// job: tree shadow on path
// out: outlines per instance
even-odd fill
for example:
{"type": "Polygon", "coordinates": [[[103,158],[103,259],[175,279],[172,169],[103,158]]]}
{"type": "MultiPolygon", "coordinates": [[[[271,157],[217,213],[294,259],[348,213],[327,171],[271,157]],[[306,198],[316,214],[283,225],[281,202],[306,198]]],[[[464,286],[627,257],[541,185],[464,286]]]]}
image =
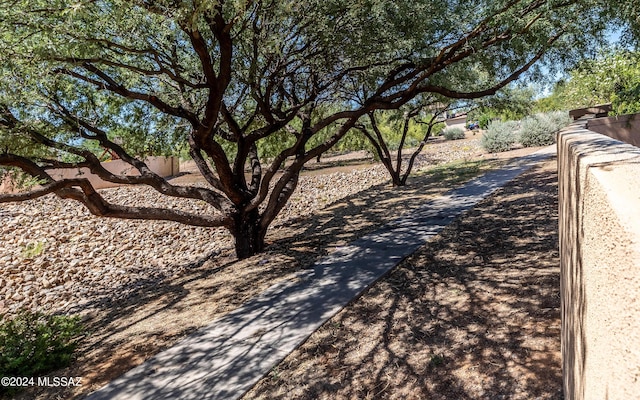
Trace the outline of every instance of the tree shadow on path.
{"type": "Polygon", "coordinates": [[[245,398],[291,399],[561,399],[559,262],[557,228],[557,178],[554,160],[527,172],[451,224],[435,239],[406,260],[354,302],[325,324],[256,386],[245,398]]]}
{"type": "MultiPolygon", "coordinates": [[[[42,399],[57,395],[67,398],[94,390],[139,364],[152,355],[176,343],[179,339],[236,308],[274,283],[283,280],[300,269],[310,267],[317,259],[371,231],[434,198],[493,165],[489,163],[470,163],[452,167],[447,173],[425,174],[413,178],[406,187],[392,188],[387,182],[336,202],[308,217],[288,221],[273,228],[267,238],[271,242],[266,252],[246,260],[238,261],[229,254],[213,254],[197,262],[179,268],[182,272],[176,276],[133,279],[127,284],[104,293],[95,293],[92,300],[77,307],[81,311],[91,310],[86,321],[89,337],[82,346],[79,360],[66,370],[55,372],[60,376],[82,376],[84,384],[74,392],[53,388],[38,390],[42,399]]],[[[28,392],[25,398],[32,398],[33,392],[28,392]]]]}

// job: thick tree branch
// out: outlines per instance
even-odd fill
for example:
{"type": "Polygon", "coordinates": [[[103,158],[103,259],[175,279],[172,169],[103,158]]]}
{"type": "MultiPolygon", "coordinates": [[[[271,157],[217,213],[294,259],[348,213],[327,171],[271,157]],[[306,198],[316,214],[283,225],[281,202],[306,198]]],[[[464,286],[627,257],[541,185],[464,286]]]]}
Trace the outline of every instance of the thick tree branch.
{"type": "MultiPolygon", "coordinates": [[[[202,200],[221,210],[230,208],[231,204],[220,194],[206,188],[174,186],[155,173],[142,161],[132,157],[116,144],[108,140],[105,132],[78,118],[68,118],[68,122],[80,132],[83,137],[99,140],[102,146],[115,151],[121,159],[131,165],[139,171],[140,176],[122,175],[117,175],[104,168],[98,158],[92,152],[61,143],[53,140],[28,127],[21,127],[21,130],[31,137],[33,141],[48,147],[74,154],[86,160],[80,163],[65,163],[55,160],[41,160],[45,167],[41,167],[25,158],[4,158],[4,162],[19,162],[19,165],[3,164],[10,166],[16,166],[35,176],[36,171],[43,172],[47,169],[56,168],[70,168],[74,169],[86,167],[103,180],[119,184],[144,185],[150,186],[160,193],[174,197],[195,199],[202,200]],[[95,136],[88,136],[82,133],[81,127],[91,129],[95,136]]],[[[3,120],[16,129],[21,124],[7,108],[0,109],[3,120]]],[[[50,175],[36,175],[41,179],[50,179],[50,175]]]]}
{"type": "Polygon", "coordinates": [[[213,187],[221,191],[224,191],[222,184],[218,178],[213,172],[207,163],[200,151],[195,144],[191,144],[192,140],[190,137],[190,149],[189,153],[191,157],[194,161],[200,172],[207,182],[213,187]]]}
{"type": "Polygon", "coordinates": [[[391,155],[377,123],[375,116],[375,111],[372,111],[367,114],[373,130],[376,136],[374,140],[372,140],[373,138],[366,129],[362,130],[372,143],[377,143],[376,150],[382,150],[382,152],[378,151],[378,155],[380,156],[381,160],[386,160],[390,166],[391,159],[391,155]]]}
{"type": "Polygon", "coordinates": [[[417,107],[410,110],[404,114],[403,119],[403,130],[396,157],[396,165],[397,173],[400,174],[402,170],[402,153],[404,146],[408,133],[411,119],[418,115],[419,111],[420,111],[421,107],[417,107]]]}
{"type": "Polygon", "coordinates": [[[43,185],[27,192],[11,194],[0,194],[0,203],[21,201],[38,198],[54,192],[61,198],[74,199],[84,204],[92,214],[99,216],[128,219],[174,221],[189,225],[209,227],[230,226],[231,220],[225,215],[213,216],[203,216],[172,209],[148,207],[138,207],[115,205],[108,202],[94,189],[87,179],[71,179],[55,180],[42,168],[29,159],[11,154],[0,154],[0,165],[17,167],[31,175],[44,181],[43,185]]]}
{"type": "Polygon", "coordinates": [[[249,155],[249,159],[251,163],[251,182],[249,188],[250,192],[255,195],[258,191],[260,183],[262,176],[262,169],[260,161],[258,155],[258,150],[256,144],[252,143],[250,148],[249,155]]]}
{"type": "Polygon", "coordinates": [[[139,207],[116,205],[109,203],[100,196],[86,180],[78,180],[81,182],[69,182],[70,185],[79,186],[81,190],[69,188],[59,190],[55,193],[61,197],[78,201],[85,205],[91,213],[97,216],[123,219],[140,220],[172,221],[192,226],[211,227],[232,227],[232,221],[230,217],[225,215],[210,216],[193,214],[173,209],[169,209],[149,207],[139,207]]]}
{"type": "Polygon", "coordinates": [[[54,180],[44,169],[39,166],[33,161],[27,158],[17,155],[9,153],[2,153],[0,156],[0,165],[5,166],[12,167],[16,167],[22,170],[28,174],[44,182],[50,182],[54,180]]]}

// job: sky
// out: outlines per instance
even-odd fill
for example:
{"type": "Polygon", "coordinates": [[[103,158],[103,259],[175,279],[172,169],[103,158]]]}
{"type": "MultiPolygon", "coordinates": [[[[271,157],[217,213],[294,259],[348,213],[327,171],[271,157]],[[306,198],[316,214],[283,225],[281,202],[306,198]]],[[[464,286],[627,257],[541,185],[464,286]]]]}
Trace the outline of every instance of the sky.
{"type": "MultiPolygon", "coordinates": [[[[550,79],[550,83],[538,84],[530,82],[525,85],[532,87],[536,94],[535,99],[543,98],[549,96],[553,88],[553,83],[559,81],[559,80],[568,78],[566,71],[559,71],[550,79]]],[[[622,32],[623,32],[621,28],[617,26],[610,26],[606,34],[606,40],[609,47],[622,46],[621,40],[622,32]]],[[[543,75],[548,69],[542,64],[541,68],[543,75]]]]}

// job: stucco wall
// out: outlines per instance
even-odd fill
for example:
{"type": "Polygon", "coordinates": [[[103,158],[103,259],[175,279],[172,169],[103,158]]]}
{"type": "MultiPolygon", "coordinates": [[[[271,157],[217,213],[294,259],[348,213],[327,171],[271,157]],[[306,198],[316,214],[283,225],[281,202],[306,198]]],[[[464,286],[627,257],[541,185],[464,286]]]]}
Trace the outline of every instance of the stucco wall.
{"type": "MultiPolygon", "coordinates": [[[[91,173],[88,168],[82,168],[78,169],[70,169],[50,170],[49,173],[55,180],[78,178],[79,177],[88,179],[96,189],[114,187],[119,185],[110,182],[104,181],[97,176],[91,173]]],[[[179,160],[175,157],[148,157],[145,161],[148,167],[157,174],[163,177],[173,176],[179,173],[179,160]]],[[[121,160],[115,160],[101,163],[104,168],[115,174],[136,176],[140,174],[134,167],[121,160]]],[[[13,191],[14,189],[9,176],[2,182],[0,182],[0,193],[13,191]]]]}
{"type": "Polygon", "coordinates": [[[458,128],[465,130],[466,130],[466,124],[467,114],[447,119],[444,121],[447,129],[458,128]]]}
{"type": "MultiPolygon", "coordinates": [[[[110,182],[104,181],[97,176],[93,174],[86,168],[82,168],[75,170],[51,170],[50,175],[56,180],[80,177],[89,179],[93,186],[97,189],[119,186],[110,182]]],[[[173,157],[148,157],[145,161],[150,170],[163,177],[175,175],[179,172],[179,163],[177,158],[173,157]]],[[[115,174],[136,176],[140,174],[133,166],[121,160],[115,160],[101,163],[104,168],[115,174]]]]}
{"type": "Polygon", "coordinates": [[[612,117],[592,119],[587,121],[587,129],[633,145],[640,148],[640,114],[634,114],[632,115],[625,115],[612,117]]]}
{"type": "Polygon", "coordinates": [[[591,399],[595,400],[634,399],[640,397],[640,149],[586,129],[583,122],[561,132],[558,138],[559,192],[562,317],[562,347],[565,399],[591,399]]]}

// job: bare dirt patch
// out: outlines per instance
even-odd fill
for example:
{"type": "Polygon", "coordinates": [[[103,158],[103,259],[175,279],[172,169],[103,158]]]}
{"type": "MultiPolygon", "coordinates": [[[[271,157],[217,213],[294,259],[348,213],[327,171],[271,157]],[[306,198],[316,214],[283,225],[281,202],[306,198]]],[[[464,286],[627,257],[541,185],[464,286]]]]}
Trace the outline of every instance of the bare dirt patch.
{"type": "Polygon", "coordinates": [[[434,240],[406,260],[359,298],[326,323],[247,394],[245,399],[561,399],[559,264],[557,245],[557,189],[556,164],[553,160],[526,173],[450,225],[434,240]]]}

